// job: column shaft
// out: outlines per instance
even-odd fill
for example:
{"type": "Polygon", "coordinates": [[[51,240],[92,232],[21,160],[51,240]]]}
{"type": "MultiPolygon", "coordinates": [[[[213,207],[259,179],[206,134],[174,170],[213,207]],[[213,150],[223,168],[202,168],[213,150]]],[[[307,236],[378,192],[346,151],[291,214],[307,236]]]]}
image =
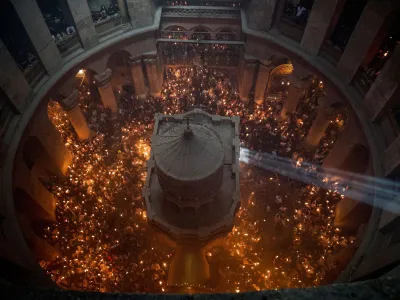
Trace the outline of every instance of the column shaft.
{"type": "Polygon", "coordinates": [[[45,240],[37,235],[32,229],[32,225],[27,216],[21,215],[19,218],[19,223],[25,238],[31,250],[34,254],[37,259],[40,260],[53,261],[57,259],[57,257],[61,256],[61,253],[59,249],[51,245],[45,240]]]}
{"type": "Polygon", "coordinates": [[[162,71],[160,67],[158,62],[158,58],[148,58],[143,60],[145,64],[150,94],[154,97],[156,97],[160,96],[161,91],[162,87],[162,71]]]}
{"type": "Polygon", "coordinates": [[[272,70],[268,67],[260,64],[259,67],[258,73],[255,90],[255,94],[254,98],[256,103],[260,104],[264,101],[265,93],[269,78],[269,75],[271,71],[272,70]]]}
{"type": "Polygon", "coordinates": [[[239,85],[239,95],[240,99],[244,102],[248,102],[249,100],[249,95],[252,88],[255,75],[256,67],[257,67],[256,63],[250,62],[246,62],[248,61],[244,60],[240,62],[239,73],[239,79],[238,77],[239,85]]]}
{"type": "Polygon", "coordinates": [[[386,113],[388,109],[397,104],[397,102],[400,92],[400,86],[398,78],[398,75],[400,71],[400,45],[398,45],[394,51],[392,55],[386,63],[368,92],[365,97],[366,105],[370,110],[370,114],[374,120],[386,113]]]}
{"type": "Polygon", "coordinates": [[[141,59],[139,59],[131,62],[131,71],[136,95],[143,100],[146,96],[148,91],[146,86],[142,63],[141,59]]]}
{"type": "Polygon", "coordinates": [[[112,113],[112,114],[116,114],[118,109],[117,102],[113,91],[111,85],[111,77],[112,73],[111,69],[107,69],[106,71],[98,75],[95,75],[94,77],[100,93],[102,101],[105,107],[110,109],[112,113]]]}
{"type": "Polygon", "coordinates": [[[128,12],[125,0],[118,0],[118,4],[121,16],[122,24],[123,24],[123,28],[126,30],[130,29],[133,26],[131,26],[128,12]]]}
{"type": "Polygon", "coordinates": [[[20,112],[24,110],[25,103],[31,92],[30,87],[25,78],[20,70],[6,47],[0,39],[0,64],[4,71],[0,71],[0,87],[4,91],[15,108],[20,112]]]}
{"type": "Polygon", "coordinates": [[[311,13],[309,17],[305,31],[302,38],[301,44],[304,49],[308,52],[314,55],[317,55],[325,39],[330,37],[328,35],[335,26],[339,18],[345,4],[346,0],[316,0],[313,5],[311,13]]]}
{"type": "Polygon", "coordinates": [[[300,99],[304,96],[305,90],[304,88],[298,88],[291,84],[288,88],[288,94],[283,106],[280,116],[282,120],[286,120],[287,119],[287,115],[288,113],[292,113],[293,114],[296,110],[297,106],[300,101],[300,99]]]}
{"type": "Polygon", "coordinates": [[[48,109],[44,109],[32,122],[31,128],[34,128],[33,135],[37,137],[49,155],[53,163],[59,171],[61,176],[66,174],[68,167],[72,164],[73,158],[72,154],[66,146],[58,130],[54,126],[52,122],[48,119],[47,110],[48,109]]]}
{"type": "Polygon", "coordinates": [[[367,63],[371,59],[378,49],[386,34],[389,24],[385,24],[389,13],[391,12],[393,8],[391,3],[382,3],[369,0],[354,30],[343,54],[337,66],[345,81],[351,82],[359,67],[363,64],[367,63]]]}
{"type": "Polygon", "coordinates": [[[311,149],[317,147],[319,143],[330,123],[331,112],[329,108],[325,107],[322,103],[322,105],[319,105],[316,119],[314,121],[309,131],[307,136],[304,141],[304,143],[305,147],[311,149]]]}
{"type": "Polygon", "coordinates": [[[256,29],[264,31],[269,31],[271,28],[273,23],[275,10],[277,7],[278,0],[252,0],[247,11],[248,18],[249,22],[249,28],[256,29]]]}
{"type": "Polygon", "coordinates": [[[61,57],[57,47],[52,37],[38,5],[36,1],[15,0],[11,0],[12,3],[35,49],[45,69],[49,75],[54,74],[58,69],[61,63],[61,57]]]}
{"type": "Polygon", "coordinates": [[[143,27],[152,25],[154,21],[153,11],[153,5],[154,5],[151,0],[127,0],[127,7],[131,21],[131,22],[133,29],[135,29],[143,27]]]}
{"type": "Polygon", "coordinates": [[[60,101],[61,105],[65,111],[78,137],[81,141],[89,139],[91,135],[91,132],[89,128],[86,120],[78,105],[78,100],[79,94],[77,90],[74,90],[70,96],[60,101]]]}
{"type": "MultiPolygon", "coordinates": [[[[26,197],[21,193],[14,193],[19,199],[14,199],[19,203],[24,206],[28,207],[36,204],[42,211],[44,212],[40,214],[43,220],[55,222],[56,220],[55,210],[56,208],[56,200],[53,194],[48,191],[43,185],[37,177],[37,172],[34,172],[28,169],[24,163],[19,163],[16,168],[18,176],[16,176],[14,184],[16,190],[20,189],[28,195],[28,199],[21,199],[26,197]],[[34,201],[34,203],[26,203],[26,202],[34,201]]],[[[31,216],[32,219],[36,217],[31,216]]],[[[26,213],[30,213],[27,210],[26,213]]]]}
{"type": "Polygon", "coordinates": [[[87,1],[77,0],[67,0],[76,26],[76,28],[84,49],[89,49],[98,44],[98,40],[97,35],[91,14],[87,1]]]}

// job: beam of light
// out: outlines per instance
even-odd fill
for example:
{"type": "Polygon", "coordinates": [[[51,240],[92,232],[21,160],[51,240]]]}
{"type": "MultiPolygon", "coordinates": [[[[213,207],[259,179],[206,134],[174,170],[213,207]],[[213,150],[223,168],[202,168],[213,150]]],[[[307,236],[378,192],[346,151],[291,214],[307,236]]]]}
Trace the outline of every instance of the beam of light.
{"type": "Polygon", "coordinates": [[[280,174],[307,184],[311,184],[328,190],[332,190],[346,197],[366,203],[372,206],[377,206],[394,213],[400,214],[400,183],[387,179],[352,173],[330,168],[325,168],[305,162],[295,161],[267,153],[262,153],[243,148],[240,149],[240,161],[252,165],[280,174]]]}

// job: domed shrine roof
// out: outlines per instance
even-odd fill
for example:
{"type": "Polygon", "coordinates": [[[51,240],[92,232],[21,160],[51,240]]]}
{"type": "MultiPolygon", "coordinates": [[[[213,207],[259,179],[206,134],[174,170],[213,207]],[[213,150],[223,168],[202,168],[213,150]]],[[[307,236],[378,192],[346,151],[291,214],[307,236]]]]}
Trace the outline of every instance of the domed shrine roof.
{"type": "Polygon", "coordinates": [[[189,125],[176,123],[172,123],[165,130],[153,139],[152,147],[157,168],[160,171],[171,178],[181,181],[199,181],[205,179],[214,174],[220,169],[223,164],[224,158],[224,148],[219,135],[205,124],[191,124],[189,125]]]}

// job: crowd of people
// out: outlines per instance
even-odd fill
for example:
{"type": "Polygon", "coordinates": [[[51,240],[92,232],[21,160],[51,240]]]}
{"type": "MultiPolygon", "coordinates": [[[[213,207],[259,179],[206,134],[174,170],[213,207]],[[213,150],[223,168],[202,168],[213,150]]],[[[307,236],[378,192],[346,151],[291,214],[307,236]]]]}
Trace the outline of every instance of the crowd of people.
{"type": "Polygon", "coordinates": [[[169,42],[160,42],[161,46],[164,64],[169,65],[185,65],[189,64],[200,65],[204,65],[210,67],[222,66],[226,67],[231,66],[237,66],[238,64],[240,53],[242,46],[240,45],[216,44],[197,44],[191,43],[169,42]]]}
{"type": "Polygon", "coordinates": [[[101,22],[101,21],[106,20],[119,15],[120,13],[120,11],[117,3],[110,3],[108,7],[104,6],[106,5],[101,5],[100,10],[98,11],[91,11],[93,20],[95,24],[96,23],[101,22]]]}
{"type": "MultiPolygon", "coordinates": [[[[80,87],[80,106],[93,133],[91,141],[79,142],[72,127],[60,106],[54,102],[49,103],[49,115],[75,157],[66,178],[51,177],[47,187],[57,198],[57,222],[45,228],[45,238],[63,253],[56,261],[40,263],[56,283],[64,288],[103,291],[138,292],[168,292],[167,282],[168,268],[174,249],[163,243],[157,231],[146,223],[146,212],[141,193],[146,174],[145,164],[150,154],[150,137],[154,130],[154,113],[176,114],[201,106],[211,113],[229,116],[238,115],[241,119],[240,146],[293,159],[297,163],[307,161],[319,164],[328,153],[339,131],[345,127],[345,114],[335,116],[316,152],[306,152],[300,145],[312,123],[319,98],[323,95],[322,85],[316,80],[310,87],[295,113],[286,122],[279,122],[278,116],[287,92],[286,85],[281,84],[279,96],[269,97],[259,106],[252,101],[246,105],[238,98],[236,76],[225,71],[201,66],[190,68],[167,68],[161,97],[141,100],[134,95],[124,95],[118,100],[119,110],[116,119],[110,119],[110,114],[85,86],[80,87]]],[[[336,266],[334,257],[353,242],[353,238],[333,227],[334,207],[341,195],[333,190],[329,192],[243,163],[241,167],[241,187],[242,207],[237,216],[234,229],[224,240],[223,245],[212,249],[207,255],[211,268],[221,274],[209,284],[210,290],[225,292],[239,292],[263,289],[312,286],[325,283],[336,266]]]]}

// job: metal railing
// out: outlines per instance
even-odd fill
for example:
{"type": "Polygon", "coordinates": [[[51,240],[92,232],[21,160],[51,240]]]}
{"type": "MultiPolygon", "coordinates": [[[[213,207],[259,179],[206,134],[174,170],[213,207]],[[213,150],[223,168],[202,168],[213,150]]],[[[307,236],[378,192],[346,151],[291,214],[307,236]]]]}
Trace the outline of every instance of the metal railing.
{"type": "Polygon", "coordinates": [[[164,0],[162,4],[169,6],[214,6],[233,7],[242,7],[246,4],[246,0],[164,0]]]}
{"type": "Polygon", "coordinates": [[[167,6],[163,8],[162,17],[175,18],[208,18],[229,19],[240,19],[240,9],[233,7],[216,7],[194,6],[167,6]]]}

